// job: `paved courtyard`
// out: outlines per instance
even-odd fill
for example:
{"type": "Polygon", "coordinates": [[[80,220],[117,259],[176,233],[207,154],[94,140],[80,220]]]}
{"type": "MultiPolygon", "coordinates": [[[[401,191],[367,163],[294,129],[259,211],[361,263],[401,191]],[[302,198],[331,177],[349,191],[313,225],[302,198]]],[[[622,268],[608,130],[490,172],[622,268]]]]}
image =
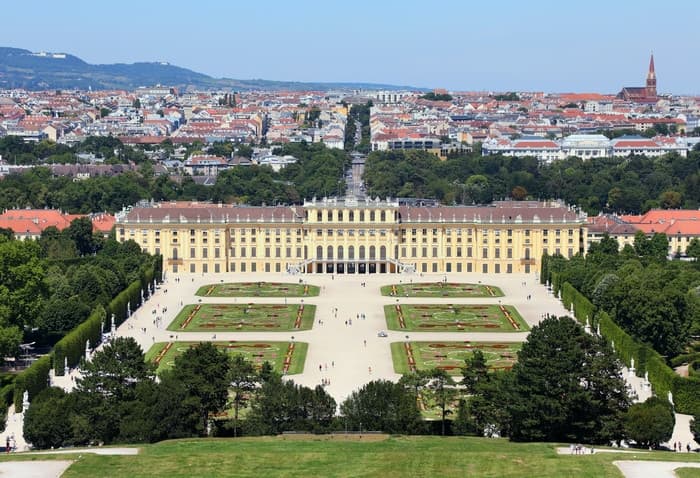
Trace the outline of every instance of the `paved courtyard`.
{"type": "MultiPolygon", "coordinates": [[[[528,332],[422,332],[388,331],[384,315],[384,305],[397,304],[397,297],[381,296],[380,287],[401,282],[438,282],[444,280],[445,274],[390,274],[336,275],[322,274],[294,275],[270,273],[238,274],[169,275],[154,296],[117,330],[118,336],[133,336],[146,352],[154,342],[183,341],[213,341],[213,332],[199,332],[167,331],[167,327],[181,309],[180,303],[246,303],[273,304],[284,300],[280,298],[199,297],[194,295],[202,285],[226,282],[267,281],[296,283],[300,280],[322,287],[319,297],[287,298],[288,304],[303,303],[316,305],[316,322],[311,330],[283,332],[216,332],[216,341],[301,341],[309,344],[304,373],[290,377],[297,383],[312,387],[320,384],[322,379],[329,380],[328,392],[339,402],[364,384],[375,379],[399,380],[400,376],[393,371],[390,342],[409,341],[450,341],[523,342],[528,332]],[[388,337],[377,337],[378,331],[387,331],[388,337]]],[[[537,283],[535,275],[512,275],[446,274],[449,282],[481,283],[497,286],[503,291],[504,297],[482,298],[398,298],[399,304],[495,304],[502,303],[514,306],[530,326],[537,324],[545,313],[561,315],[566,313],[561,303],[537,283]]]]}

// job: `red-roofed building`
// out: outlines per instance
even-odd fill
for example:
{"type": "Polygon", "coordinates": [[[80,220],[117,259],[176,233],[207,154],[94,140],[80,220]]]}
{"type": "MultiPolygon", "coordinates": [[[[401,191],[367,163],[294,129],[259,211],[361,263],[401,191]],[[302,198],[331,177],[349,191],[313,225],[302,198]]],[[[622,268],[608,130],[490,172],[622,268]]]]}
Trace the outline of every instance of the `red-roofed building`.
{"type": "Polygon", "coordinates": [[[700,238],[700,210],[675,210],[653,209],[642,215],[602,215],[589,219],[589,232],[588,243],[599,241],[605,232],[617,240],[621,249],[626,244],[633,245],[635,233],[642,230],[649,238],[658,233],[666,234],[669,241],[669,254],[679,253],[683,256],[688,245],[693,238],[700,238]]]}
{"type": "MultiPolygon", "coordinates": [[[[15,233],[15,237],[20,240],[31,239],[38,239],[46,228],[53,227],[61,231],[69,227],[72,221],[79,218],[86,217],[86,215],[76,214],[67,214],[58,210],[48,209],[17,209],[15,210],[8,210],[0,215],[0,228],[5,228],[10,229],[15,233]]],[[[115,222],[115,216],[102,213],[91,216],[93,227],[93,232],[98,232],[106,236],[110,233],[115,222]]]]}

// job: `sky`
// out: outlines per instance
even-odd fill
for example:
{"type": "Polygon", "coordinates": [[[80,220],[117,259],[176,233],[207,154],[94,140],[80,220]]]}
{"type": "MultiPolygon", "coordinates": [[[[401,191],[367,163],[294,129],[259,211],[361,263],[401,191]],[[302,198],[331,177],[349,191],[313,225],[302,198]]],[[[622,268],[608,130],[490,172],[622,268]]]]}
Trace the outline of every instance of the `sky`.
{"type": "Polygon", "coordinates": [[[455,0],[357,0],[340,2],[335,0],[202,0],[183,2],[156,0],[66,0],[62,2],[1,2],[0,46],[73,54],[90,63],[130,63],[140,61],[163,61],[220,78],[339,82],[369,82],[464,91],[618,92],[622,86],[644,86],[650,52],[654,53],[659,93],[700,94],[700,27],[700,2],[696,0],[644,1],[489,0],[485,1],[455,0]]]}

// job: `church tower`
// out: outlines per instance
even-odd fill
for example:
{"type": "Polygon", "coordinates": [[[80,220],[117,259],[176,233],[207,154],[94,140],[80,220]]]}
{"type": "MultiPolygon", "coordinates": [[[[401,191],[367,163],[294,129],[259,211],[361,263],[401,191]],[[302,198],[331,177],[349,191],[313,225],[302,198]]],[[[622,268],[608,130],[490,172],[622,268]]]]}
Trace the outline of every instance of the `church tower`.
{"type": "Polygon", "coordinates": [[[646,86],[646,96],[649,98],[657,98],[656,81],[656,77],[655,73],[653,53],[651,55],[648,74],[647,73],[646,86]]]}

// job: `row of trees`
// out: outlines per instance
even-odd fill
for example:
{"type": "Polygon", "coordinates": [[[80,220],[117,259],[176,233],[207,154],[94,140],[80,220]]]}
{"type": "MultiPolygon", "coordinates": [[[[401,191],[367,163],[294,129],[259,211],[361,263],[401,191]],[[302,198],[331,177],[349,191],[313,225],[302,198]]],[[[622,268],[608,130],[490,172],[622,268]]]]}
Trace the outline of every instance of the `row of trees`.
{"type": "Polygon", "coordinates": [[[310,144],[288,144],[275,151],[281,154],[291,154],[298,158],[298,162],[277,172],[266,166],[252,166],[232,168],[221,173],[213,187],[198,184],[188,175],[179,183],[165,175],[155,177],[149,163],[143,164],[139,172],[129,172],[111,177],[98,177],[76,182],[67,177],[53,177],[49,169],[38,167],[24,173],[8,175],[0,184],[0,208],[55,208],[77,213],[88,213],[98,211],[116,212],[143,199],[168,200],[205,200],[246,203],[254,205],[284,203],[299,203],[305,198],[340,195],[345,193],[345,184],[342,178],[349,161],[347,154],[341,150],[327,149],[322,143],[310,144]]]}
{"type": "Polygon", "coordinates": [[[57,388],[47,388],[32,401],[25,418],[24,436],[36,447],[43,448],[94,443],[137,442],[151,442],[165,439],[207,435],[213,433],[211,420],[218,416],[220,434],[241,434],[239,411],[246,407],[245,434],[273,434],[288,430],[327,430],[336,409],[335,401],[320,387],[312,389],[285,382],[266,363],[259,372],[239,356],[230,357],[210,343],[201,343],[176,358],[172,369],[163,371],[156,380],[153,366],[144,362],[144,356],[138,344],[131,338],[117,338],[94,355],[92,362],[82,364],[82,376],[73,392],[67,393],[57,388]],[[231,420],[225,419],[225,410],[234,411],[231,420]]]}
{"type": "Polygon", "coordinates": [[[156,381],[152,365],[144,363],[142,351],[132,338],[118,338],[95,354],[93,362],[83,364],[83,376],[71,394],[51,387],[33,399],[25,419],[25,437],[39,448],[95,443],[140,442],[210,434],[233,435],[277,434],[286,431],[328,432],[335,430],[379,430],[389,433],[416,434],[434,433],[477,434],[499,434],[520,441],[557,441],[603,443],[629,437],[644,445],[655,445],[669,438],[674,424],[669,405],[659,400],[631,407],[618,362],[608,344],[598,336],[588,334],[570,318],[548,317],[532,330],[513,370],[491,373],[480,350],[466,361],[460,385],[441,369],[409,374],[396,383],[383,380],[372,381],[351,394],[339,407],[340,415],[336,415],[336,402],[319,386],[313,389],[285,381],[266,364],[259,370],[240,356],[230,356],[209,343],[201,343],[176,358],[172,368],[161,373],[156,381]],[[437,407],[442,417],[439,431],[421,418],[421,410],[427,403],[437,407]]]}
{"type": "Polygon", "coordinates": [[[92,233],[92,224],[89,218],[74,219],[68,228],[60,232],[54,227],[46,228],[38,240],[16,240],[10,232],[0,235],[0,357],[10,357],[15,355],[21,340],[31,339],[50,346],[68,331],[86,319],[96,305],[106,306],[110,300],[129,284],[139,278],[141,269],[154,258],[142,252],[138,245],[132,241],[121,244],[113,239],[106,239],[92,233]]]}
{"type": "Polygon", "coordinates": [[[569,260],[559,256],[546,258],[543,278],[548,279],[554,272],[558,284],[569,283],[586,297],[600,310],[605,312],[625,331],[640,342],[648,344],[669,360],[688,349],[692,336],[700,335],[700,299],[696,290],[700,285],[700,270],[697,262],[667,261],[668,240],[664,234],[656,234],[649,239],[641,232],[635,236],[634,245],[626,245],[619,253],[617,242],[606,235],[598,244],[593,244],[585,257],[577,256],[569,260]]]}
{"type": "Polygon", "coordinates": [[[498,155],[483,157],[477,147],[472,154],[451,156],[445,162],[425,151],[387,151],[370,153],[366,162],[365,181],[370,195],[376,196],[436,198],[447,204],[487,203],[508,197],[559,198],[578,205],[591,214],[603,211],[640,213],[651,208],[698,208],[700,204],[700,151],[691,151],[686,158],[673,154],[652,158],[634,156],[627,158],[596,158],[584,160],[574,157],[541,165],[536,158],[505,157],[498,155]]]}
{"type": "Polygon", "coordinates": [[[114,164],[132,161],[139,163],[146,160],[146,155],[142,149],[125,145],[117,138],[109,136],[95,136],[89,137],[79,144],[72,146],[57,143],[47,140],[36,143],[26,142],[19,136],[7,136],[0,139],[0,153],[9,163],[19,165],[58,164],[74,164],[79,162],[78,154],[83,153],[92,154],[108,163],[114,164]]]}

